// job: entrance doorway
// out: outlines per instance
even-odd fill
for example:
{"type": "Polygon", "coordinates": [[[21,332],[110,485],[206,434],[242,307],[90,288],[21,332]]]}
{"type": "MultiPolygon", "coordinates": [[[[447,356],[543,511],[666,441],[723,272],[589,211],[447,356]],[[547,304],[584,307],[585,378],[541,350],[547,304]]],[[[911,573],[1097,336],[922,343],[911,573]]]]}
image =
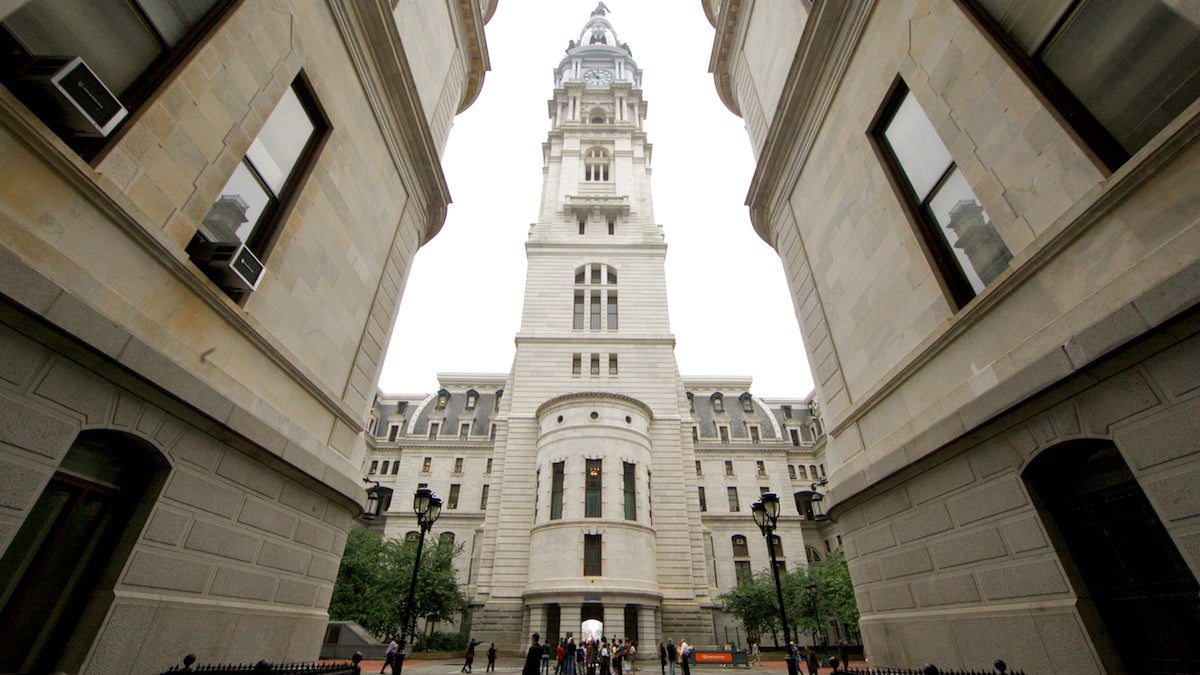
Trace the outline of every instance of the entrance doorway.
{"type": "MultiPolygon", "coordinates": [[[[1200,606],[1199,585],[1117,448],[1108,441],[1089,440],[1066,443],[1048,449],[1031,462],[1023,475],[1050,534],[1064,544],[1063,564],[1083,585],[1076,589],[1082,602],[1091,601],[1102,621],[1109,641],[1129,672],[1150,673],[1200,672],[1200,606]]],[[[1101,635],[1092,636],[1101,644],[1101,635]]]]}
{"type": "Polygon", "coordinates": [[[583,640],[593,639],[598,640],[602,638],[604,634],[604,608],[602,604],[596,603],[584,603],[581,607],[581,635],[583,640]]]}

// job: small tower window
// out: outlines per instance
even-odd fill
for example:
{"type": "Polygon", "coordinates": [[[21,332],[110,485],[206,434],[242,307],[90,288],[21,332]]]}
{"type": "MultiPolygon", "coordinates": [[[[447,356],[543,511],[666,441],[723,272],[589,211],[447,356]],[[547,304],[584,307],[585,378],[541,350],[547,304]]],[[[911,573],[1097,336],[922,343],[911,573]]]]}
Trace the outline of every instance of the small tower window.
{"type": "Polygon", "coordinates": [[[609,179],[609,170],[610,164],[609,153],[603,148],[594,147],[588,150],[585,155],[585,172],[584,170],[585,181],[592,182],[607,182],[609,179]]]}

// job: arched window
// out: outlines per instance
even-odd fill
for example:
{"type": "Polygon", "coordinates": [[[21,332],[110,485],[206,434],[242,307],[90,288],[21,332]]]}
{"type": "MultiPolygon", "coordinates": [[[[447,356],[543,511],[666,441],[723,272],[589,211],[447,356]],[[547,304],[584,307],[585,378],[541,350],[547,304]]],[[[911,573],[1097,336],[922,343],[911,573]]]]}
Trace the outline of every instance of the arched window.
{"type": "Polygon", "coordinates": [[[405,536],[405,543],[417,543],[420,537],[420,533],[417,531],[408,531],[405,536]]]}
{"type": "Polygon", "coordinates": [[[810,564],[819,563],[821,562],[821,558],[818,552],[815,548],[806,545],[805,549],[807,558],[807,560],[810,564]]]}
{"type": "Polygon", "coordinates": [[[588,119],[591,124],[602,124],[606,122],[606,114],[603,108],[595,107],[588,112],[588,119]]]}
{"type": "Polygon", "coordinates": [[[617,283],[617,275],[614,269],[604,263],[591,263],[579,267],[575,270],[572,315],[572,328],[578,330],[586,328],[593,330],[618,330],[618,294],[614,287],[617,283]],[[605,286],[611,287],[605,292],[601,289],[605,286]]]}
{"type": "Polygon", "coordinates": [[[0,672],[49,672],[77,670],[80,664],[62,661],[63,645],[74,643],[91,644],[101,623],[78,621],[82,615],[103,616],[113,598],[111,583],[125,563],[132,546],[119,543],[137,541],[151,506],[167,473],[168,464],[156,449],[136,437],[109,431],[84,431],[68,451],[8,547],[0,565],[0,630],[7,648],[0,650],[0,672]]]}
{"type": "Polygon", "coordinates": [[[742,394],[739,398],[742,411],[746,413],[753,413],[753,404],[751,395],[747,392],[742,394]]]}
{"type": "Polygon", "coordinates": [[[584,166],[585,181],[592,182],[605,182],[609,180],[609,172],[610,160],[608,151],[602,148],[594,147],[585,152],[584,166]]]}
{"type": "Polygon", "coordinates": [[[748,546],[746,537],[742,535],[733,535],[731,539],[732,547],[732,555],[736,558],[745,558],[749,557],[748,546]]]}
{"type": "Polygon", "coordinates": [[[710,398],[714,412],[719,413],[724,413],[723,395],[719,392],[712,394],[710,398]]]}
{"type": "Polygon", "coordinates": [[[379,473],[387,474],[390,467],[390,463],[387,459],[382,462],[382,467],[379,473]]]}
{"type": "Polygon", "coordinates": [[[451,532],[444,532],[439,535],[438,545],[441,546],[447,545],[449,546],[453,546],[455,542],[455,534],[451,532]]]}
{"type": "Polygon", "coordinates": [[[785,557],[782,545],[782,541],[780,536],[774,533],[771,537],[771,543],[774,549],[774,554],[777,559],[781,559],[785,557]]]}

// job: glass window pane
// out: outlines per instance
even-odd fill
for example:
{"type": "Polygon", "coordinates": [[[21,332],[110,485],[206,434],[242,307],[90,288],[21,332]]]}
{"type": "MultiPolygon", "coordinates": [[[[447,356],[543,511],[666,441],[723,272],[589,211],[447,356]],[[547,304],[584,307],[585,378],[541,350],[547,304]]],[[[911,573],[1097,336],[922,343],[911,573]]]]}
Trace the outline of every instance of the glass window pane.
{"type": "Polygon", "coordinates": [[[960,170],[956,168],[930,201],[930,209],[943,234],[950,245],[960,266],[976,293],[980,291],[1006,269],[1012,255],[975,196],[960,170]]]}
{"type": "Polygon", "coordinates": [[[1026,53],[1033,55],[1053,29],[1059,19],[1071,4],[1073,0],[979,0],[984,9],[1011,35],[1026,53]]]}
{"type": "Polygon", "coordinates": [[[315,127],[293,89],[289,87],[245,155],[275,195],[279,195],[296,162],[313,133],[315,127]]]}
{"type": "Polygon", "coordinates": [[[185,36],[188,29],[198,23],[215,4],[215,0],[137,0],[138,4],[166,42],[173,45],[180,41],[185,36]]]}
{"type": "Polygon", "coordinates": [[[79,55],[112,92],[120,96],[163,52],[162,45],[131,8],[122,3],[115,3],[110,0],[36,0],[21,7],[2,22],[32,55],[79,55]]]}
{"type": "Polygon", "coordinates": [[[259,222],[263,212],[270,201],[270,195],[261,185],[244,163],[239,163],[216,201],[203,221],[201,229],[210,240],[216,242],[228,242],[238,240],[246,242],[259,222]]]}
{"type": "Polygon", "coordinates": [[[953,161],[933,126],[911,93],[908,93],[894,115],[884,135],[902,167],[919,202],[923,202],[953,161]]]}
{"type": "Polygon", "coordinates": [[[1041,57],[1046,65],[1131,155],[1200,96],[1200,29],[1196,26],[1200,13],[1193,9],[1188,17],[1182,13],[1189,2],[1175,9],[1157,0],[1123,0],[1119,2],[1085,2],[1076,10],[1046,47],[1041,57]]]}

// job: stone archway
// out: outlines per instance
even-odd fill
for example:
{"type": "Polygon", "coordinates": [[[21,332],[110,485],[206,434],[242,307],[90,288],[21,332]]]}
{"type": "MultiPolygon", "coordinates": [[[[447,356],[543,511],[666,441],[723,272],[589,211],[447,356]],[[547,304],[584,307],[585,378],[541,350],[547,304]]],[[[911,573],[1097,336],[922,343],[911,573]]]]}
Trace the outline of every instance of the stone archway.
{"type": "Polygon", "coordinates": [[[597,603],[584,603],[581,607],[581,620],[580,633],[583,640],[592,639],[590,638],[599,639],[604,635],[604,605],[597,603]]]}
{"type": "Polygon", "coordinates": [[[1093,626],[1093,639],[1098,646],[1108,641],[1130,672],[1155,673],[1200,672],[1200,647],[1194,637],[1200,634],[1200,586],[1116,446],[1110,441],[1087,439],[1062,443],[1044,450],[1027,467],[1022,475],[1050,535],[1056,539],[1064,567],[1075,583],[1081,605],[1092,605],[1103,626],[1093,626]]]}

